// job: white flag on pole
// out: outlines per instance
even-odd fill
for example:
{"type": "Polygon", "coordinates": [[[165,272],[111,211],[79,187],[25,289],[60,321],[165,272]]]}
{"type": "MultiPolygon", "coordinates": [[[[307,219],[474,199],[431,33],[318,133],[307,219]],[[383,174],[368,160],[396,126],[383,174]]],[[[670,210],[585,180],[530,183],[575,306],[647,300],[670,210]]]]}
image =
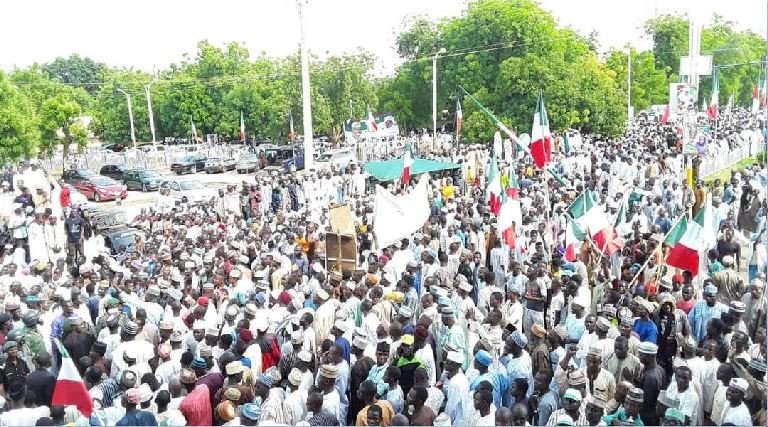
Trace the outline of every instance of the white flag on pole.
{"type": "Polygon", "coordinates": [[[425,224],[429,218],[430,212],[428,197],[428,174],[423,174],[414,189],[406,195],[396,196],[381,186],[376,187],[374,220],[373,227],[378,248],[386,247],[404,238],[408,238],[425,224]]]}

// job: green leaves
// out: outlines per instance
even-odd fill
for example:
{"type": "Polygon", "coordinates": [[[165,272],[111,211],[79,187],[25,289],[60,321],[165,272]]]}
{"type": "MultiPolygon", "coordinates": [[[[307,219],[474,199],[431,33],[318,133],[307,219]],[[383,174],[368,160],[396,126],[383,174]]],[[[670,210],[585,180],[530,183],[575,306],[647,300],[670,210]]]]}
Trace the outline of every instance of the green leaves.
{"type": "Polygon", "coordinates": [[[38,122],[32,102],[16,87],[12,84],[4,72],[0,70],[0,160],[7,161],[13,161],[33,154],[40,139],[40,134],[38,122]]]}
{"type": "MultiPolygon", "coordinates": [[[[406,61],[398,70],[397,75],[380,90],[381,106],[396,112],[402,127],[416,127],[431,123],[431,88],[432,56],[441,48],[446,48],[447,54],[438,58],[438,111],[453,111],[460,84],[509,125],[529,133],[538,90],[544,91],[552,129],[560,130],[572,127],[613,135],[621,132],[626,118],[626,108],[622,106],[622,95],[611,71],[596,58],[593,46],[571,30],[558,28],[552,16],[531,0],[479,0],[471,3],[465,16],[434,24],[416,21],[413,26],[399,37],[399,51],[406,61]]],[[[490,141],[496,128],[466,102],[464,136],[471,141],[490,141]]]]}
{"type": "MultiPolygon", "coordinates": [[[[757,81],[761,66],[757,64],[766,53],[766,42],[763,37],[749,31],[734,31],[734,24],[715,15],[702,31],[701,55],[713,55],[713,66],[725,66],[720,69],[719,90],[722,104],[732,94],[737,104],[748,105],[751,101],[751,92],[757,81]]],[[[649,20],[645,26],[646,33],[652,37],[654,42],[653,50],[657,69],[666,71],[669,83],[677,81],[679,72],[679,57],[688,54],[688,18],[684,16],[665,15],[649,20]]],[[[699,92],[699,100],[709,101],[711,95],[712,81],[711,77],[702,77],[699,92]]]]}

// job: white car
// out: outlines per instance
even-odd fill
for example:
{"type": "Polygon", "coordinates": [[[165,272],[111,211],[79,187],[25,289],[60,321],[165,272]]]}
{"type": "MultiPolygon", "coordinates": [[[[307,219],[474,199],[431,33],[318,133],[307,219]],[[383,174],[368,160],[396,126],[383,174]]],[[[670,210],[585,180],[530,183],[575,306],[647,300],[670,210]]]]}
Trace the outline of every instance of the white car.
{"type": "Polygon", "coordinates": [[[213,190],[206,188],[204,184],[198,180],[188,179],[170,179],[163,181],[160,185],[160,189],[166,188],[170,190],[170,195],[176,200],[182,201],[185,198],[190,205],[196,205],[211,200],[216,194],[213,190]]]}
{"type": "Polygon", "coordinates": [[[334,150],[329,150],[319,155],[315,160],[314,165],[317,170],[328,170],[332,168],[341,169],[348,167],[350,164],[355,163],[357,159],[352,151],[348,149],[338,149],[334,150]]]}

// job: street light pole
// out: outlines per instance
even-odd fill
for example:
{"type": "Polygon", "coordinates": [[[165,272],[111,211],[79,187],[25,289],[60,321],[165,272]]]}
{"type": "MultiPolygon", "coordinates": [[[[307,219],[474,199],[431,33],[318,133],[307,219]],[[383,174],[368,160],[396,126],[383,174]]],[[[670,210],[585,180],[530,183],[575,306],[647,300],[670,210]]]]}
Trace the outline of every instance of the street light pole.
{"type": "Polygon", "coordinates": [[[121,88],[116,88],[117,91],[121,93],[125,96],[127,100],[130,128],[131,139],[135,150],[137,146],[136,141],[134,124],[132,111],[132,107],[131,96],[121,88]]]}
{"type": "Polygon", "coordinates": [[[632,69],[631,62],[632,56],[631,45],[627,44],[628,51],[627,76],[627,105],[628,123],[632,123],[632,116],[631,95],[631,75],[632,69]]]}
{"type": "Polygon", "coordinates": [[[441,48],[433,57],[432,72],[433,70],[432,87],[432,105],[433,109],[432,113],[433,123],[433,151],[437,151],[437,82],[437,60],[440,55],[446,52],[446,48],[441,48]]]}
{"type": "Polygon", "coordinates": [[[309,51],[307,43],[305,19],[305,14],[302,9],[303,5],[308,3],[308,0],[297,0],[297,4],[299,16],[300,24],[301,75],[302,79],[302,94],[304,146],[304,170],[310,170],[313,166],[314,161],[313,154],[314,150],[313,141],[312,116],[310,84],[309,55],[309,51]]]}
{"type": "Polygon", "coordinates": [[[145,91],[148,105],[148,112],[149,122],[152,139],[153,148],[156,152],[156,135],[151,98],[151,89],[152,81],[150,83],[144,86],[145,91]]]}

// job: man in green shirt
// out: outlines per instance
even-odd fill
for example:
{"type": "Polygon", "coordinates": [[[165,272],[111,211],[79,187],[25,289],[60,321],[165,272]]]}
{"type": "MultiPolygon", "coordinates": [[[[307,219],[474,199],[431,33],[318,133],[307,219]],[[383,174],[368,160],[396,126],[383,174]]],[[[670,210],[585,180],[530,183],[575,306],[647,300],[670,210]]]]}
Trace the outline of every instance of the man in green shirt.
{"type": "Polygon", "coordinates": [[[619,426],[642,426],[644,425],[639,415],[639,410],[644,398],[644,393],[642,389],[638,388],[632,388],[628,393],[624,403],[616,412],[604,416],[603,419],[608,425],[619,426]]]}

